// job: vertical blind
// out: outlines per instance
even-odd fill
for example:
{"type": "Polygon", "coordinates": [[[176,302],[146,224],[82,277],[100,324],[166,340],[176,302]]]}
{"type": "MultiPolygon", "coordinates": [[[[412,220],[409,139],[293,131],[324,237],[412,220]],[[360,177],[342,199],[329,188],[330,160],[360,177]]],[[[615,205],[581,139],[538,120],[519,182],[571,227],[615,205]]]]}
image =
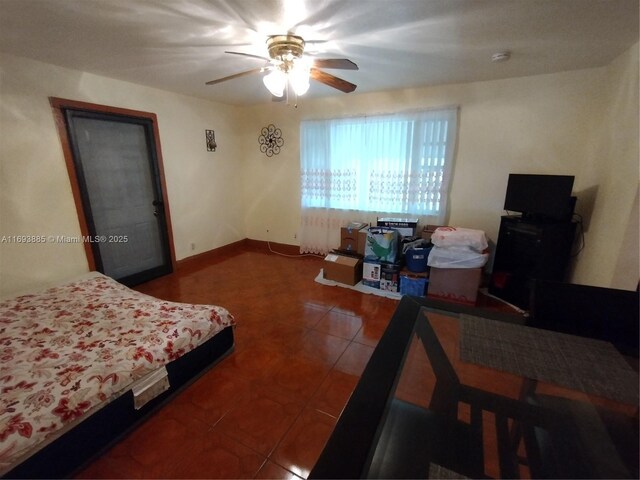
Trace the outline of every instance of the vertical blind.
{"type": "Polygon", "coordinates": [[[336,224],[359,219],[357,212],[374,212],[384,214],[426,217],[436,222],[444,219],[456,140],[458,108],[444,109],[350,118],[302,121],[301,126],[301,202],[302,211],[301,250],[321,253],[335,247],[330,245],[318,246],[318,237],[331,236],[329,232],[323,233],[319,229],[336,228],[336,224]],[[309,238],[314,245],[305,245],[304,238],[309,238]]]}

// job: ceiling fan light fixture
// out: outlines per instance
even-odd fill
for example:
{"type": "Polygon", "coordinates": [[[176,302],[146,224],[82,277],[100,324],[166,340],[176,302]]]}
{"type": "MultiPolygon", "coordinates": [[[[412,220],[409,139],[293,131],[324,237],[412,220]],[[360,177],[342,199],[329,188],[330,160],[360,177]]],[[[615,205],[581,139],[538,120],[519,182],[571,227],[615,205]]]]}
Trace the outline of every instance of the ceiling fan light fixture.
{"type": "Polygon", "coordinates": [[[296,95],[300,96],[305,94],[308,90],[310,86],[310,73],[309,68],[306,68],[298,63],[294,67],[289,73],[289,79],[292,87],[296,95]]]}
{"type": "Polygon", "coordinates": [[[268,38],[266,43],[270,58],[277,60],[291,60],[300,58],[303,54],[305,43],[302,37],[294,35],[273,35],[268,38]]]}
{"type": "Polygon", "coordinates": [[[311,79],[348,94],[356,89],[356,85],[323,71],[323,68],[333,69],[358,70],[358,66],[350,60],[345,58],[321,59],[312,61],[303,56],[304,52],[305,42],[302,37],[295,35],[270,35],[266,40],[269,58],[248,53],[227,51],[225,53],[240,55],[264,60],[268,62],[263,66],[206,82],[208,86],[259,72],[270,71],[263,78],[264,85],[274,97],[283,97],[286,93],[287,99],[291,89],[297,97],[303,95],[309,90],[311,79]]]}
{"type": "Polygon", "coordinates": [[[265,86],[270,92],[273,95],[277,97],[282,97],[284,93],[284,89],[286,85],[287,78],[286,74],[279,69],[280,68],[275,68],[272,72],[267,75],[263,77],[263,82],[265,86]]]}

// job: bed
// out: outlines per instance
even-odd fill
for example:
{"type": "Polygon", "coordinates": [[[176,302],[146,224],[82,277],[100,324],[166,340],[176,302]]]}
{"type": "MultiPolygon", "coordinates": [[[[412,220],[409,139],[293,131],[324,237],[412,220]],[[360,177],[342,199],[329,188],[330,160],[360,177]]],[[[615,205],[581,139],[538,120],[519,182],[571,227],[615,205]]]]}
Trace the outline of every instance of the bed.
{"type": "Polygon", "coordinates": [[[217,306],[185,304],[159,300],[132,290],[96,271],[36,294],[24,295],[0,302],[0,475],[10,478],[66,477],[127,431],[180,388],[233,349],[233,318],[226,309],[217,306]]]}

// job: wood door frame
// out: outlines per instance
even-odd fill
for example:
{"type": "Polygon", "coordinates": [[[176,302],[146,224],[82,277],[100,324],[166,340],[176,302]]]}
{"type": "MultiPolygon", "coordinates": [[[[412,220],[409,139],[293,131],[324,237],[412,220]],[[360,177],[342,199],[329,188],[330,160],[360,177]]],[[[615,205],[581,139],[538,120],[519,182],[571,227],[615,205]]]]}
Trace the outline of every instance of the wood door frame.
{"type": "MultiPolygon", "coordinates": [[[[53,111],[54,119],[60,140],[68,173],[81,232],[84,237],[91,236],[84,210],[81,189],[78,181],[78,177],[73,155],[73,150],[69,139],[64,109],[83,110],[96,113],[120,115],[147,120],[151,122],[160,185],[168,239],[168,245],[172,271],[176,271],[177,266],[173,236],[169,202],[167,192],[159,134],[157,116],[153,113],[78,101],[49,96],[49,101],[53,111]]],[[[96,270],[96,261],[90,242],[82,242],[84,247],[90,271],[96,270]]]]}

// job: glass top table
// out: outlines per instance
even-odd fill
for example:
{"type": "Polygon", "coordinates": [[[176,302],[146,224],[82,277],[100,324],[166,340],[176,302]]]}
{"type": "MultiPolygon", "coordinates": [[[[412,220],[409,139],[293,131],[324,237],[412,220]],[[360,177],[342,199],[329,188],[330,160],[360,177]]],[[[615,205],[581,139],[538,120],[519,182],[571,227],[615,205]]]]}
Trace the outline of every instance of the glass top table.
{"type": "Polygon", "coordinates": [[[638,374],[609,343],[519,325],[503,314],[483,312],[481,316],[432,308],[427,300],[406,296],[401,301],[309,478],[638,478],[638,374]]]}

